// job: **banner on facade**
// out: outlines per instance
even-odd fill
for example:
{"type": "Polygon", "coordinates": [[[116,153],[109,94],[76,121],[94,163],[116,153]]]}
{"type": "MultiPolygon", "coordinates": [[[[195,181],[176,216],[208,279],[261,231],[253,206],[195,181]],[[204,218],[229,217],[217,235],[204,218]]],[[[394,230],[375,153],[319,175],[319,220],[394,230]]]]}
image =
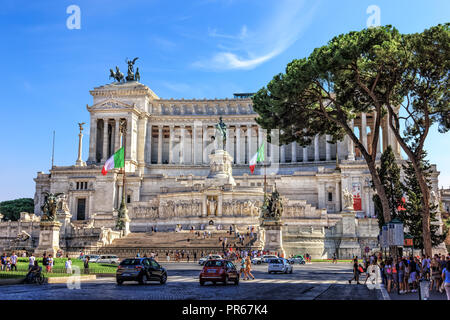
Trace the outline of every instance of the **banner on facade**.
{"type": "Polygon", "coordinates": [[[357,211],[362,211],[361,189],[361,184],[359,183],[353,183],[352,186],[353,202],[354,210],[357,211]]]}

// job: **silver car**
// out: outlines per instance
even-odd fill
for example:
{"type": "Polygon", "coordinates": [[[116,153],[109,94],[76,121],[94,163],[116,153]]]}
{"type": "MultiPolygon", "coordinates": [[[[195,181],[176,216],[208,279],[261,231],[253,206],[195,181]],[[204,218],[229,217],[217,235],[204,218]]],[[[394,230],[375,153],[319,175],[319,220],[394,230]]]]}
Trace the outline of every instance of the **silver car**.
{"type": "Polygon", "coordinates": [[[100,257],[94,262],[99,263],[110,264],[114,264],[118,265],[120,261],[118,257],[119,256],[113,255],[100,255],[100,257]]]}
{"type": "Polygon", "coordinates": [[[293,266],[289,263],[287,259],[282,258],[278,258],[276,259],[270,259],[268,263],[268,273],[293,273],[293,266]]]}

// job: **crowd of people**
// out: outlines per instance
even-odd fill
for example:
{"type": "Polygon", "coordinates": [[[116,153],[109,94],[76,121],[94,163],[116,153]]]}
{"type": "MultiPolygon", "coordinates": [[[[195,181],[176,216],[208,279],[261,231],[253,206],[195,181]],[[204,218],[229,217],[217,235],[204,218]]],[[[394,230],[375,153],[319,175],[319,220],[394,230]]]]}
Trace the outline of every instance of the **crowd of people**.
{"type": "Polygon", "coordinates": [[[450,300],[450,255],[435,254],[432,258],[424,255],[422,256],[398,257],[395,262],[390,256],[383,259],[381,252],[378,256],[374,255],[367,257],[363,257],[361,265],[357,257],[353,257],[353,277],[348,282],[356,281],[360,285],[360,277],[365,276],[365,285],[369,279],[375,279],[378,274],[381,276],[381,282],[385,285],[387,292],[396,291],[400,294],[417,293],[420,281],[429,281],[429,290],[447,294],[447,300],[450,300]]]}
{"type": "Polygon", "coordinates": [[[2,254],[0,260],[0,270],[3,271],[17,271],[17,266],[18,256],[14,253],[16,252],[12,252],[10,256],[9,256],[5,253],[2,254]]]}

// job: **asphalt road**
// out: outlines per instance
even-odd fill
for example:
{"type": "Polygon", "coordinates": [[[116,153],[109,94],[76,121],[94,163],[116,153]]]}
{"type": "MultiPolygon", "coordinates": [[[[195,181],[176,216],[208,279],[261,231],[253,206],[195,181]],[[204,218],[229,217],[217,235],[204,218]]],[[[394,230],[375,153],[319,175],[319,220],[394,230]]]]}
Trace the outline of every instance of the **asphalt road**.
{"type": "Polygon", "coordinates": [[[206,283],[204,287],[199,285],[198,276],[202,266],[192,263],[161,263],[168,271],[168,281],[163,286],[156,282],[145,285],[140,285],[136,282],[125,282],[123,286],[118,286],[113,277],[105,278],[99,278],[94,281],[80,282],[80,289],[69,289],[67,284],[15,285],[2,286],[0,292],[0,300],[50,300],[54,299],[63,300],[180,300],[188,299],[205,300],[251,300],[256,299],[267,300],[271,299],[288,300],[371,300],[382,299],[379,290],[369,290],[365,285],[348,284],[348,280],[352,277],[350,264],[313,263],[306,265],[295,265],[293,274],[268,274],[266,264],[254,265],[252,272],[256,279],[254,280],[242,281],[236,286],[232,284],[227,285],[206,283]]]}

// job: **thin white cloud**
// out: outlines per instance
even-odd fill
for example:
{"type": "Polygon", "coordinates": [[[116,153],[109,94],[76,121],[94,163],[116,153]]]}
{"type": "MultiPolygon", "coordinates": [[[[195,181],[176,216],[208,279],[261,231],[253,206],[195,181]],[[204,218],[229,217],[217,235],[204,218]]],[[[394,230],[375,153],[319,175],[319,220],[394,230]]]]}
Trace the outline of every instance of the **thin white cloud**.
{"type": "Polygon", "coordinates": [[[220,33],[215,29],[208,29],[208,35],[219,42],[216,46],[223,51],[214,53],[212,57],[194,62],[191,66],[202,69],[213,70],[252,69],[282,53],[286,50],[300,38],[301,34],[312,21],[313,16],[317,7],[318,3],[311,7],[306,6],[306,1],[296,0],[275,1],[276,8],[268,8],[269,16],[261,18],[261,26],[250,29],[244,24],[237,35],[231,35],[220,33]]]}

